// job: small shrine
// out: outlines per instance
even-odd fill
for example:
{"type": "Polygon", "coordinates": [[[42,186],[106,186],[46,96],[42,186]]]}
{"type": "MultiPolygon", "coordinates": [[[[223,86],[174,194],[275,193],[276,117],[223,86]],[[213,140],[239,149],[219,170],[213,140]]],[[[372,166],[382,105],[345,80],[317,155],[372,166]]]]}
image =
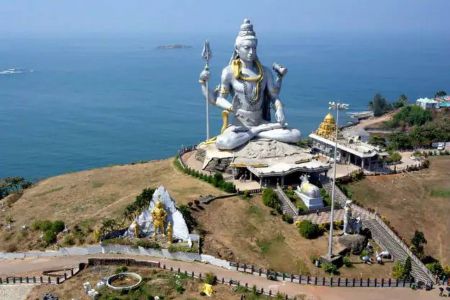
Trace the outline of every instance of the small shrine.
{"type": "Polygon", "coordinates": [[[324,207],[323,202],[323,200],[320,194],[320,189],[316,186],[310,183],[307,176],[302,176],[301,178],[302,182],[300,186],[298,186],[296,191],[295,192],[300,198],[302,200],[309,210],[319,209],[324,207]]]}
{"type": "Polygon", "coordinates": [[[182,214],[175,206],[175,202],[170,196],[167,190],[161,185],[154,193],[152,199],[149,204],[149,208],[143,211],[131,224],[125,234],[125,236],[135,238],[150,238],[158,241],[167,242],[169,247],[174,241],[183,242],[187,242],[190,247],[192,242],[187,225],[182,214]]]}

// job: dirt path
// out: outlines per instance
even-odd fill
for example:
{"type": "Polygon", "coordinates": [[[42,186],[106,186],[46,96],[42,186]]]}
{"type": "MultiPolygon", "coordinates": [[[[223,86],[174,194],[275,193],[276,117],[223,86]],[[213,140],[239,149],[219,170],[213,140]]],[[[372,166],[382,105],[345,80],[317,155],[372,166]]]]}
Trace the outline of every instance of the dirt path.
{"type": "MultiPolygon", "coordinates": [[[[294,296],[303,295],[309,300],[358,300],[365,299],[369,300],[388,299],[439,299],[438,292],[435,290],[428,292],[422,290],[416,291],[406,288],[339,288],[335,287],[331,288],[301,285],[287,282],[271,281],[264,278],[221,268],[211,265],[195,262],[191,262],[174,261],[165,259],[137,256],[126,257],[141,260],[158,261],[170,268],[171,266],[175,269],[179,268],[184,271],[201,273],[212,272],[219,278],[238,280],[243,284],[248,283],[249,287],[255,285],[259,288],[263,288],[275,292],[285,293],[292,297],[294,296]]],[[[86,262],[89,257],[100,257],[99,256],[78,256],[15,260],[3,260],[0,265],[0,276],[39,273],[44,270],[74,266],[81,262],[86,262]]],[[[123,255],[102,255],[101,257],[116,257],[125,258],[123,255]]]]}

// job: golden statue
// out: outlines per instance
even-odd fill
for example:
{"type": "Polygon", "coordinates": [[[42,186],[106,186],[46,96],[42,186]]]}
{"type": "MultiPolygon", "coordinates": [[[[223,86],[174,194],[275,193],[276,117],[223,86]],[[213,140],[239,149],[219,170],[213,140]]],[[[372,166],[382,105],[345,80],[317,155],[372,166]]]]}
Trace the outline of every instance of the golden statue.
{"type": "Polygon", "coordinates": [[[173,234],[173,227],[171,222],[169,222],[168,225],[167,230],[167,234],[168,244],[170,245],[172,244],[173,234]]]}
{"type": "Polygon", "coordinates": [[[167,214],[161,201],[157,201],[155,208],[153,209],[151,213],[153,222],[154,230],[154,235],[153,235],[155,238],[158,233],[163,235],[164,237],[164,229],[165,221],[167,214]]]}

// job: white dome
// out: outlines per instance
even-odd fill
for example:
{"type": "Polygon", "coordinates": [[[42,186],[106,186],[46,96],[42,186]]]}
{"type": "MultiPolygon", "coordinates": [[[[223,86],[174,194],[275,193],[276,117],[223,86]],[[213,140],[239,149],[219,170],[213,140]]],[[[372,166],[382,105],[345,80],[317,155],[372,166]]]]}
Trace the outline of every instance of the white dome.
{"type": "Polygon", "coordinates": [[[320,189],[316,186],[312,184],[307,181],[303,181],[300,187],[300,192],[305,195],[311,198],[319,198],[320,196],[320,189]]]}

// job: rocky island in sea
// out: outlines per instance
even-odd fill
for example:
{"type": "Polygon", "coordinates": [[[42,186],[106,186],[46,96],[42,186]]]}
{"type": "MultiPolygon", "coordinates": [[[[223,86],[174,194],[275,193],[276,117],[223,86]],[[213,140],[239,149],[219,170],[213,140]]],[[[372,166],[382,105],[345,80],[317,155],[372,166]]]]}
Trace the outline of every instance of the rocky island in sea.
{"type": "Polygon", "coordinates": [[[193,47],[189,45],[177,44],[169,44],[167,45],[161,45],[156,48],[159,49],[186,49],[191,48],[193,47]]]}

